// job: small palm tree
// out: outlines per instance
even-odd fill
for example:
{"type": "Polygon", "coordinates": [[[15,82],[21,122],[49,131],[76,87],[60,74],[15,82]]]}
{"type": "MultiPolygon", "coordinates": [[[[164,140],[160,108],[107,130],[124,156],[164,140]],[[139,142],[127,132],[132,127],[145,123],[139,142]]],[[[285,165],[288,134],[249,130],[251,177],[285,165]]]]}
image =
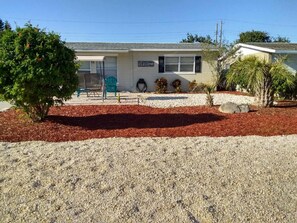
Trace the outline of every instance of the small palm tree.
{"type": "Polygon", "coordinates": [[[248,91],[256,96],[258,105],[261,107],[269,107],[273,105],[276,88],[274,84],[275,79],[282,77],[287,81],[288,86],[293,86],[294,76],[284,67],[283,63],[284,59],[280,59],[273,62],[269,62],[264,59],[261,60],[255,56],[251,56],[243,59],[240,59],[232,65],[227,75],[227,82],[229,86],[232,84],[238,84],[242,87],[247,89],[248,91]]]}
{"type": "Polygon", "coordinates": [[[214,91],[214,89],[215,87],[211,85],[206,85],[204,89],[204,90],[206,94],[206,104],[210,107],[212,107],[214,104],[214,99],[213,95],[210,94],[214,91]]]}

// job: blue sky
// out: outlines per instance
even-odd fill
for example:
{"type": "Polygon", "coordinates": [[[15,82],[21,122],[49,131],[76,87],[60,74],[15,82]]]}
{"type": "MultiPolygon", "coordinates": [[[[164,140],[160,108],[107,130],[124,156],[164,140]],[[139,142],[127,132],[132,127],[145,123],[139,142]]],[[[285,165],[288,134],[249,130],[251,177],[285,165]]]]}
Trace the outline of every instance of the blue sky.
{"type": "Polygon", "coordinates": [[[34,25],[44,28],[48,31],[53,31],[60,34],[63,40],[67,41],[108,42],[171,42],[175,43],[186,37],[186,33],[191,33],[205,36],[208,35],[215,39],[215,29],[217,23],[223,22],[223,36],[224,40],[230,43],[238,38],[239,33],[252,30],[253,29],[268,32],[270,36],[276,37],[279,36],[287,37],[293,42],[297,42],[297,0],[190,0],[103,0],[25,0],[0,0],[0,19],[9,21],[14,29],[15,25],[22,26],[29,21],[34,25]]]}

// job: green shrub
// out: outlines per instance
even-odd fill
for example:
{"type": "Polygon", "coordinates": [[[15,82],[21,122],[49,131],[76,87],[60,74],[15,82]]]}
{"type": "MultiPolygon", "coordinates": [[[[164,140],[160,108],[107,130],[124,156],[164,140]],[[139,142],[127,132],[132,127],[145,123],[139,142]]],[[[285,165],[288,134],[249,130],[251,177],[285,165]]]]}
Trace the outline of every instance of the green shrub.
{"type": "Polygon", "coordinates": [[[7,30],[2,32],[0,39],[0,93],[1,97],[19,107],[25,111],[33,121],[42,121],[47,115],[50,107],[56,104],[62,104],[64,100],[70,99],[72,94],[76,90],[78,83],[78,79],[76,72],[78,67],[75,61],[75,55],[74,51],[66,47],[64,42],[60,40],[60,36],[53,33],[47,33],[37,27],[33,27],[30,23],[23,28],[18,28],[15,30],[7,30]]]}
{"type": "Polygon", "coordinates": [[[296,99],[297,97],[297,73],[296,73],[293,78],[293,84],[289,85],[285,78],[283,77],[274,77],[273,84],[276,90],[275,91],[276,95],[282,99],[296,99]]]}
{"type": "Polygon", "coordinates": [[[156,86],[156,92],[159,93],[166,93],[168,84],[166,79],[162,77],[160,78],[155,80],[156,86]]]}
{"type": "Polygon", "coordinates": [[[180,93],[182,91],[181,88],[181,80],[177,79],[175,79],[172,83],[172,85],[176,93],[180,93]]]}

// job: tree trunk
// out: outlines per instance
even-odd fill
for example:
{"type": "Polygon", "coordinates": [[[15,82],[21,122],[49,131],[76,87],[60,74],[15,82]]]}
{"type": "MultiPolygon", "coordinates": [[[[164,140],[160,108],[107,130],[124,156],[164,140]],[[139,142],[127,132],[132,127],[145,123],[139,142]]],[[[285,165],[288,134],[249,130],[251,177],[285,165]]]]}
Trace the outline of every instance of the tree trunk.
{"type": "Polygon", "coordinates": [[[274,99],[274,93],[272,85],[273,83],[272,78],[270,74],[264,74],[263,80],[261,80],[258,84],[257,94],[258,100],[258,106],[263,107],[270,107],[273,105],[274,99]]]}

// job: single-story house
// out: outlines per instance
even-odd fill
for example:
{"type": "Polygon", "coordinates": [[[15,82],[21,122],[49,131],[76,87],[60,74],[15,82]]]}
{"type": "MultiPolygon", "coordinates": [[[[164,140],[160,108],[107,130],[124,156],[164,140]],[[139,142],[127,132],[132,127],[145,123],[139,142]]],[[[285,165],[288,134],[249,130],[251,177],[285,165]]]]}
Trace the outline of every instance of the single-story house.
{"type": "MultiPolygon", "coordinates": [[[[182,83],[182,90],[187,92],[189,82],[194,80],[198,83],[213,83],[213,76],[212,67],[206,62],[202,55],[203,48],[201,44],[197,43],[123,43],[79,42],[68,42],[65,44],[76,52],[77,59],[80,63],[80,68],[79,73],[99,74],[104,66],[105,76],[113,76],[117,78],[118,86],[118,91],[137,91],[137,83],[141,78],[146,82],[148,91],[155,91],[155,80],[162,77],[168,79],[169,90],[174,90],[169,84],[176,79],[180,79],[182,83]]],[[[210,50],[217,50],[214,46],[210,50]]]]}
{"type": "Polygon", "coordinates": [[[284,57],[286,58],[284,62],[285,66],[293,73],[295,74],[297,71],[297,44],[295,43],[244,43],[246,44],[241,43],[236,45],[236,47],[238,47],[236,55],[242,57],[251,56],[253,55],[265,60],[270,61],[274,61],[278,58],[280,57],[284,57]]]}

